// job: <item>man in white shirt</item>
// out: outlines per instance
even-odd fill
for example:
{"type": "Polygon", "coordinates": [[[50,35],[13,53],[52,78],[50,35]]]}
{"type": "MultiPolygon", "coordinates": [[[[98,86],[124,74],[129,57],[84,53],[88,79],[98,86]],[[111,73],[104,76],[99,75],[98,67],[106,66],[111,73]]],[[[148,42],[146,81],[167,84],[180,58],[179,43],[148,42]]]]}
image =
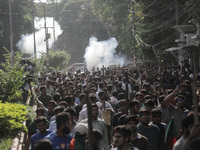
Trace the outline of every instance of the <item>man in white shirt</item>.
{"type": "MultiPolygon", "coordinates": [[[[79,113],[78,123],[79,122],[80,122],[85,119],[88,118],[87,111],[87,105],[85,104],[82,108],[82,109],[79,113]]],[[[96,104],[96,95],[94,93],[90,93],[89,96],[91,104],[96,104]]],[[[100,110],[98,110],[98,118],[103,119],[102,115],[100,110]]]]}

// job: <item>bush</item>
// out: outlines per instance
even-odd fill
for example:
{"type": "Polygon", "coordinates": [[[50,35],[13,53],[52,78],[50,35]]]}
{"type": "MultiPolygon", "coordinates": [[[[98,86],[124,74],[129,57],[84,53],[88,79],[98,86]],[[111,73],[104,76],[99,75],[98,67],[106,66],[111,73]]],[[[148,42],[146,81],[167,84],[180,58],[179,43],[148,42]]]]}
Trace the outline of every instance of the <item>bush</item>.
{"type": "MultiPolygon", "coordinates": [[[[0,69],[0,100],[2,100],[4,102],[21,102],[22,100],[22,92],[19,90],[22,85],[23,85],[24,81],[22,80],[24,75],[25,75],[24,70],[23,72],[23,67],[20,67],[19,61],[16,60],[16,62],[12,67],[10,60],[10,53],[6,54],[4,54],[6,61],[0,65],[4,68],[2,69],[0,69]]],[[[16,52],[15,54],[15,58],[18,59],[20,58],[20,54],[16,52]]]]}
{"type": "MultiPolygon", "coordinates": [[[[64,51],[57,50],[59,51],[55,51],[51,50],[49,52],[49,69],[55,70],[59,70],[60,68],[65,69],[67,68],[67,65],[71,57],[69,53],[68,52],[63,50],[64,51]]],[[[42,53],[42,57],[39,60],[43,66],[46,66],[46,62],[47,58],[45,53],[42,53]]]]}
{"type": "Polygon", "coordinates": [[[16,136],[21,131],[27,131],[27,130],[26,126],[22,125],[23,121],[26,121],[27,117],[27,111],[26,106],[19,104],[8,103],[4,103],[0,102],[0,139],[5,138],[12,138],[16,136]]]}
{"type": "Polygon", "coordinates": [[[10,150],[10,146],[12,145],[12,139],[0,139],[0,150],[10,150]]]}
{"type": "Polygon", "coordinates": [[[27,111],[27,115],[26,126],[28,127],[29,126],[31,122],[33,122],[36,116],[36,114],[32,107],[28,105],[26,105],[27,111]]]}

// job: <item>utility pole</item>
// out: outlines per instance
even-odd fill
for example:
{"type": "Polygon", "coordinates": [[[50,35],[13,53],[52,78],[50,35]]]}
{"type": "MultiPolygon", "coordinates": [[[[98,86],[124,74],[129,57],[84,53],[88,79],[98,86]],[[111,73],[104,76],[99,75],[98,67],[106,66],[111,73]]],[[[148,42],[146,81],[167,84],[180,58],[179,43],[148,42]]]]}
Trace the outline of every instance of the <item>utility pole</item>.
{"type": "Polygon", "coordinates": [[[55,18],[53,18],[53,29],[54,41],[54,45],[55,43],[55,18]]]}
{"type": "Polygon", "coordinates": [[[44,6],[44,21],[45,35],[46,48],[47,56],[47,68],[49,68],[49,53],[48,40],[48,28],[46,26],[46,16],[45,3],[44,6]]]}
{"type": "Polygon", "coordinates": [[[34,12],[34,8],[32,9],[33,13],[33,33],[34,47],[34,55],[35,61],[37,59],[36,50],[36,43],[35,34],[35,30],[34,17],[35,19],[34,12]]]}
{"type": "Polygon", "coordinates": [[[133,14],[132,12],[133,16],[132,18],[133,20],[133,33],[134,31],[133,38],[133,48],[134,62],[134,66],[136,66],[136,47],[135,34],[136,30],[135,32],[135,17],[134,8],[134,4],[131,5],[133,6],[132,10],[133,14]]]}
{"type": "Polygon", "coordinates": [[[9,14],[10,28],[10,48],[11,56],[11,60],[12,68],[14,65],[14,57],[13,42],[13,33],[12,24],[13,26],[12,21],[12,12],[11,1],[10,0],[8,1],[9,3],[9,14]]]}

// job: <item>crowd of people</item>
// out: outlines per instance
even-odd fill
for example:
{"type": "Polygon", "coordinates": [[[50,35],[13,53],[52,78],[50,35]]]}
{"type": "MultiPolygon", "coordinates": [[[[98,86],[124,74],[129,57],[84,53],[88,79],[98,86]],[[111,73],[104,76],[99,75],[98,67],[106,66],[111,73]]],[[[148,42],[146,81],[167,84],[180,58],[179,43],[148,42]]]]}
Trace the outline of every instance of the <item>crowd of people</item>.
{"type": "MultiPolygon", "coordinates": [[[[160,67],[150,63],[148,64],[139,64],[135,66],[131,64],[122,67],[104,68],[98,68],[88,71],[86,68],[85,72],[68,72],[64,73],[61,69],[59,72],[43,72],[40,76],[38,86],[35,90],[36,94],[36,101],[37,107],[35,120],[30,125],[28,129],[30,144],[27,144],[27,149],[31,146],[31,150],[45,150],[44,146],[49,146],[49,150],[89,150],[92,146],[92,150],[162,150],[171,149],[175,150],[188,149],[195,150],[196,146],[200,140],[200,127],[194,118],[194,107],[193,102],[194,96],[192,93],[192,85],[195,75],[192,74],[191,68],[183,67],[178,67],[173,65],[160,67]],[[170,131],[173,126],[173,131],[174,140],[170,142],[166,132],[170,131]],[[92,128],[92,132],[89,132],[89,119],[91,119],[92,128]],[[90,136],[92,136],[92,142],[90,136]]],[[[199,90],[200,84],[199,73],[196,78],[195,96],[199,103],[199,90]]]]}

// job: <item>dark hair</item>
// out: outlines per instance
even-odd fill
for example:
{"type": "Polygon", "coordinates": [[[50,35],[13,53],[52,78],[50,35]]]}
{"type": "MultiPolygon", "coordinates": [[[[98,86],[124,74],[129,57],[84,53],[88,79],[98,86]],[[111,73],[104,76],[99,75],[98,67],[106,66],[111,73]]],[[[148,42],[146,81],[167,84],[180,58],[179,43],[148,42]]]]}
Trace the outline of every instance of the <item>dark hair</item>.
{"type": "Polygon", "coordinates": [[[100,91],[98,94],[99,97],[103,97],[104,93],[103,91],[100,91]]]}
{"type": "Polygon", "coordinates": [[[185,127],[186,129],[189,125],[194,124],[194,114],[192,114],[186,117],[187,118],[182,119],[182,129],[184,130],[185,127]]]}
{"type": "Polygon", "coordinates": [[[76,100],[75,99],[75,97],[72,93],[70,96],[72,101],[76,100]]]}
{"type": "Polygon", "coordinates": [[[112,85],[110,84],[108,84],[107,87],[108,90],[112,90],[112,85]]]}
{"type": "Polygon", "coordinates": [[[36,111],[37,116],[40,112],[41,113],[44,114],[45,112],[44,108],[43,107],[39,107],[36,111]]]}
{"type": "Polygon", "coordinates": [[[60,106],[64,106],[66,109],[68,106],[67,102],[63,101],[62,100],[59,104],[60,106]]]}
{"type": "Polygon", "coordinates": [[[141,88],[140,93],[146,93],[148,92],[144,89],[142,89],[141,88]]]}
{"type": "Polygon", "coordinates": [[[42,116],[39,116],[36,121],[36,125],[41,122],[43,122],[47,123],[47,121],[46,117],[42,116]]]}
{"type": "Polygon", "coordinates": [[[154,101],[152,99],[148,99],[150,100],[145,101],[144,105],[146,106],[147,105],[153,107],[154,107],[154,101]]]}
{"type": "Polygon", "coordinates": [[[177,100],[180,99],[181,99],[185,100],[185,96],[181,94],[179,94],[177,100]]]}
{"type": "Polygon", "coordinates": [[[70,82],[69,81],[67,85],[70,89],[71,85],[73,88],[73,82],[71,81],[70,82]]]}
{"type": "Polygon", "coordinates": [[[103,88],[103,82],[99,82],[99,87],[102,88],[103,88]]]}
{"type": "Polygon", "coordinates": [[[125,98],[125,94],[122,92],[118,94],[118,99],[120,100],[125,98]]]}
{"type": "Polygon", "coordinates": [[[76,114],[76,110],[73,108],[68,108],[64,109],[64,112],[66,112],[70,114],[71,115],[75,116],[76,114]]]}
{"type": "Polygon", "coordinates": [[[86,94],[85,93],[81,93],[80,95],[80,99],[82,99],[86,97],[86,94]]]}
{"type": "Polygon", "coordinates": [[[90,89],[90,93],[92,90],[96,91],[96,88],[95,87],[91,87],[90,89]]]}
{"type": "Polygon", "coordinates": [[[44,90],[45,89],[47,88],[43,85],[43,86],[40,87],[40,91],[44,90]]]}
{"type": "Polygon", "coordinates": [[[179,87],[179,88],[183,86],[187,87],[189,86],[185,83],[181,83],[179,87]]]}
{"type": "Polygon", "coordinates": [[[131,100],[129,103],[129,108],[133,107],[138,104],[139,106],[140,104],[141,103],[137,100],[131,100]]]}
{"type": "Polygon", "coordinates": [[[122,106],[126,105],[127,101],[125,99],[121,99],[121,101],[120,99],[118,103],[119,107],[122,106]]]}
{"type": "Polygon", "coordinates": [[[113,91],[112,94],[115,98],[116,97],[118,96],[118,92],[117,91],[113,91]]]}
{"type": "Polygon", "coordinates": [[[97,139],[101,140],[103,136],[101,132],[99,130],[95,129],[93,129],[93,136],[96,140],[97,139]]]}
{"type": "Polygon", "coordinates": [[[69,117],[68,113],[64,112],[59,113],[56,117],[57,130],[58,129],[59,129],[61,125],[67,123],[65,122],[69,121],[69,117]]]}
{"type": "Polygon", "coordinates": [[[140,96],[144,97],[143,96],[142,93],[138,92],[139,93],[136,93],[135,97],[140,96]]]}
{"type": "Polygon", "coordinates": [[[68,96],[65,96],[64,99],[65,102],[67,102],[67,104],[71,104],[72,100],[72,97],[68,96]]]}
{"type": "Polygon", "coordinates": [[[53,105],[55,108],[57,105],[57,103],[53,100],[52,99],[49,103],[49,105],[53,105]]]}
{"type": "Polygon", "coordinates": [[[80,90],[76,90],[75,94],[80,93],[82,92],[80,90]]]}
{"type": "Polygon", "coordinates": [[[124,119],[123,124],[125,124],[125,125],[129,123],[127,122],[134,121],[137,125],[139,122],[139,118],[136,116],[131,115],[127,115],[124,119]]]}
{"type": "Polygon", "coordinates": [[[157,108],[153,108],[151,112],[152,117],[156,117],[157,116],[161,117],[162,115],[162,111],[161,110],[157,108]]]}
{"type": "Polygon", "coordinates": [[[140,108],[139,115],[140,116],[145,115],[143,114],[149,115],[149,113],[146,108],[142,108],[141,110],[140,108]]]}
{"type": "Polygon", "coordinates": [[[144,98],[144,100],[147,100],[152,99],[152,96],[150,95],[146,95],[144,98]]]}
{"type": "Polygon", "coordinates": [[[46,150],[44,149],[49,150],[53,150],[53,146],[51,141],[47,139],[40,139],[42,140],[38,140],[34,145],[34,150],[46,150]]]}
{"type": "Polygon", "coordinates": [[[55,94],[54,92],[53,99],[55,101],[59,100],[61,96],[60,97],[60,93],[56,92],[55,94]]]}
{"type": "Polygon", "coordinates": [[[90,93],[89,96],[91,102],[96,102],[96,95],[94,93],[90,93]]]}
{"type": "Polygon", "coordinates": [[[59,114],[57,113],[63,112],[64,108],[63,106],[58,106],[54,108],[54,114],[59,114]]]}
{"type": "Polygon", "coordinates": [[[68,87],[67,89],[66,87],[61,90],[63,91],[67,90],[68,92],[68,87]]]}
{"type": "Polygon", "coordinates": [[[131,134],[130,128],[129,130],[125,125],[121,125],[116,127],[115,126],[113,133],[113,134],[118,133],[122,134],[124,137],[130,136],[131,134]]]}

